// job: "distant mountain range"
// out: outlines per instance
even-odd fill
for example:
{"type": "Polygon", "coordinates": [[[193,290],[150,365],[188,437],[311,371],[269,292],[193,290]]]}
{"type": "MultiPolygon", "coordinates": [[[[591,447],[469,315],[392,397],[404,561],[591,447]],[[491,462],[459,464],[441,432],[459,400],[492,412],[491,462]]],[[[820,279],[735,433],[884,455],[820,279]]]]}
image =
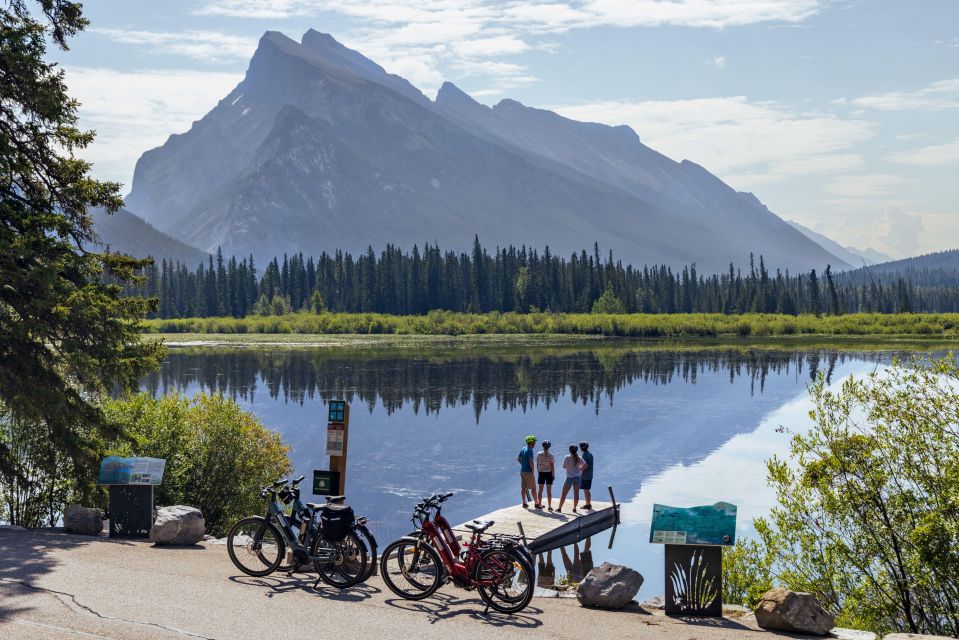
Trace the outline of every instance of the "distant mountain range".
{"type": "Polygon", "coordinates": [[[468,250],[476,233],[485,246],[523,244],[567,255],[600,244],[601,250],[633,264],[697,264],[701,271],[725,271],[730,262],[746,265],[750,253],[765,255],[768,266],[793,270],[849,268],[850,264],[774,215],[752,194],[736,192],[701,166],[689,161],[676,162],[643,145],[633,129],[575,121],[507,99],[488,108],[447,82],[433,102],[406,81],[324,34],[309,30],[299,43],[277,32],[267,32],[260,41],[243,81],[187,132],[171,136],[164,145],[146,152],[138,161],[127,206],[160,231],[208,252],[222,246],[224,254],[253,255],[259,260],[296,252],[313,255],[338,249],[358,252],[392,243],[404,248],[436,242],[445,249],[468,250]]]}
{"type": "Polygon", "coordinates": [[[102,209],[93,209],[92,213],[94,229],[103,248],[121,252],[139,258],[154,257],[158,262],[164,258],[178,261],[192,268],[207,260],[207,254],[159,231],[139,217],[124,209],[119,210],[113,214],[108,214],[102,209]]]}
{"type": "Polygon", "coordinates": [[[844,246],[822,234],[816,232],[796,222],[787,220],[788,223],[831,253],[854,267],[877,264],[892,261],[893,258],[872,248],[860,249],[850,246],[844,246]]]}
{"type": "Polygon", "coordinates": [[[878,281],[888,282],[890,278],[901,278],[918,286],[943,286],[954,287],[959,286],[959,249],[938,252],[872,265],[844,273],[841,277],[843,281],[858,284],[868,284],[878,281]]]}

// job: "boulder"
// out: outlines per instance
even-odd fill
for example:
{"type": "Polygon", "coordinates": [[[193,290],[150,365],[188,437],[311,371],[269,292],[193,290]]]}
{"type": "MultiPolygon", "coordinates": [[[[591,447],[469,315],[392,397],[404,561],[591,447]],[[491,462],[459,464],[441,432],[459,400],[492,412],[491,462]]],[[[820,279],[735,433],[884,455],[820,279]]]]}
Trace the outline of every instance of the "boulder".
{"type": "Polygon", "coordinates": [[[157,509],[155,520],[150,532],[150,540],[156,545],[193,545],[204,539],[205,531],[205,520],[201,511],[193,507],[180,505],[161,507],[157,509]]]}
{"type": "Polygon", "coordinates": [[[608,563],[604,563],[598,567],[593,568],[579,584],[577,591],[577,597],[581,605],[586,606],[613,609],[621,608],[632,602],[644,580],[642,574],[628,567],[608,563]]]}
{"type": "Polygon", "coordinates": [[[103,515],[100,509],[83,507],[77,504],[67,505],[63,518],[64,529],[69,532],[77,534],[90,535],[99,535],[103,529],[103,515]]]}
{"type": "Polygon", "coordinates": [[[784,588],[776,588],[765,593],[755,610],[756,621],[760,627],[802,634],[827,635],[835,625],[835,618],[826,611],[812,594],[792,591],[784,588]]]}

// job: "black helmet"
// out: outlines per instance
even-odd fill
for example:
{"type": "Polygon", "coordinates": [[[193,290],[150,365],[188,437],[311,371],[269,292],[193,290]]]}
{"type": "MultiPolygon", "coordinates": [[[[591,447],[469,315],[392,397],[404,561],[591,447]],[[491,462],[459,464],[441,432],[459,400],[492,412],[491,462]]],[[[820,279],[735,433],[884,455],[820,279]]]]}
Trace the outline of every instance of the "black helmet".
{"type": "Polygon", "coordinates": [[[541,442],[543,449],[548,449],[551,447],[551,443],[549,440],[545,440],[541,442]]]}
{"type": "Polygon", "coordinates": [[[576,453],[578,446],[575,444],[570,444],[569,447],[569,452],[572,453],[576,453]]]}
{"type": "Polygon", "coordinates": [[[581,441],[579,444],[579,448],[583,450],[588,450],[589,444],[589,443],[585,441],[581,441]]]}

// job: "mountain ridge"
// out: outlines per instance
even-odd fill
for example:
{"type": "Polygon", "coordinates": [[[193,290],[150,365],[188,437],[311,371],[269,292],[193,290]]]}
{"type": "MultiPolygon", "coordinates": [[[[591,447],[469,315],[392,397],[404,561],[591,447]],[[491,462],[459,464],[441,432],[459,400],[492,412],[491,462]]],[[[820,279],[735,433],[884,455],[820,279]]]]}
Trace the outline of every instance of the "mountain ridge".
{"type": "Polygon", "coordinates": [[[299,251],[309,254],[341,249],[359,252],[370,246],[434,242],[465,251],[478,233],[486,244],[548,245],[556,253],[578,252],[597,243],[631,263],[699,264],[703,270],[725,271],[730,262],[745,263],[750,252],[767,254],[770,265],[796,269],[827,264],[849,266],[783,222],[751,195],[736,192],[703,168],[688,160],[678,163],[643,145],[633,129],[575,121],[507,99],[491,108],[481,105],[450,83],[431,101],[412,85],[327,35],[310,29],[299,43],[275,31],[264,34],[242,82],[191,128],[139,159],[127,205],[160,230],[205,249],[266,257],[299,251]],[[292,139],[287,128],[295,126],[301,135],[292,139]]]}

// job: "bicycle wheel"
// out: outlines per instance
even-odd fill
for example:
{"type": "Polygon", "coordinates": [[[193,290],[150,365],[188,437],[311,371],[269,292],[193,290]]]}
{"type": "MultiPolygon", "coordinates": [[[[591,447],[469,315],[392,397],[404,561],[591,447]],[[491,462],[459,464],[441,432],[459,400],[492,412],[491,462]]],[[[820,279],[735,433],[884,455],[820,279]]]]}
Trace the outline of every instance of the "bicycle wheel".
{"type": "Polygon", "coordinates": [[[385,548],[380,560],[380,574],[388,588],[402,598],[413,600],[423,599],[433,594],[441,586],[442,562],[439,555],[427,542],[411,537],[404,537],[392,543],[385,548]]]}
{"type": "Polygon", "coordinates": [[[364,579],[367,579],[375,573],[378,565],[377,544],[373,535],[366,526],[361,525],[354,528],[354,531],[361,542],[363,542],[367,551],[368,563],[367,574],[364,579]]]}
{"type": "Polygon", "coordinates": [[[241,520],[234,525],[228,535],[227,545],[230,558],[239,570],[251,576],[265,576],[276,570],[285,555],[285,543],[278,529],[264,518],[253,516],[241,520]]]}
{"type": "Polygon", "coordinates": [[[477,586],[482,599],[492,608],[503,613],[515,613],[526,607],[532,599],[534,588],[534,575],[532,567],[521,553],[513,549],[490,549],[483,552],[474,570],[474,579],[479,583],[485,583],[489,586],[477,586]]]}
{"type": "Polygon", "coordinates": [[[321,535],[314,538],[311,549],[314,565],[320,577],[325,583],[338,588],[346,588],[354,585],[366,579],[368,563],[366,547],[351,529],[342,541],[334,542],[323,540],[321,535]]]}

